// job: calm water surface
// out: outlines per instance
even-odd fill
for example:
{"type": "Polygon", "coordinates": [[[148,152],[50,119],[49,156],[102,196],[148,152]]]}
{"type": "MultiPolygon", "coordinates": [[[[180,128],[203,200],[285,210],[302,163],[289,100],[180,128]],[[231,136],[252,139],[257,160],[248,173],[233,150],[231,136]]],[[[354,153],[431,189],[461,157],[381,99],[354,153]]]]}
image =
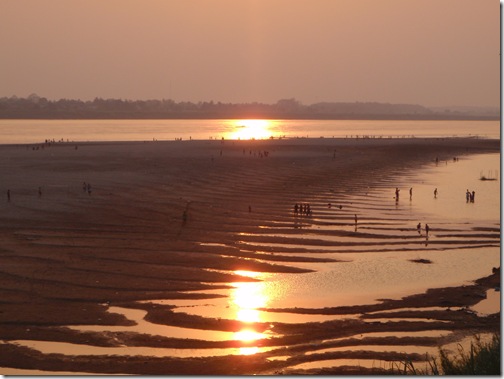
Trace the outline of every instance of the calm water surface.
{"type": "Polygon", "coordinates": [[[286,137],[290,138],[301,137],[320,138],[361,136],[390,137],[394,138],[407,136],[424,137],[449,137],[458,136],[462,137],[475,136],[486,138],[500,138],[500,121],[424,121],[352,120],[0,120],[0,144],[39,143],[49,139],[80,142],[87,141],[131,141],[189,139],[261,139],[286,137]]]}

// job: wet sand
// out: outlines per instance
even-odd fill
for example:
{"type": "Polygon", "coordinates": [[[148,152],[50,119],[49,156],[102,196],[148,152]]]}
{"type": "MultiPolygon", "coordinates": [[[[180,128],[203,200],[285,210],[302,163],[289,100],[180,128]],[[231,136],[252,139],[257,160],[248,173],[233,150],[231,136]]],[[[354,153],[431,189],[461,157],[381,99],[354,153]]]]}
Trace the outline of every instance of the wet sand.
{"type": "MultiPolygon", "coordinates": [[[[137,374],[197,374],[352,373],[380,373],[380,368],[335,367],[307,372],[293,369],[295,365],[320,360],[352,359],[390,361],[425,361],[424,353],[403,353],[400,349],[372,350],[369,346],[437,346],[474,333],[489,333],[500,330],[500,313],[483,318],[466,308],[479,302],[486,290],[500,286],[500,271],[488,272],[488,277],[463,286],[436,289],[399,299],[378,299],[374,304],[315,308],[267,308],[268,312],[338,315],[349,317],[322,322],[284,323],[254,323],[256,331],[274,330],[275,337],[253,342],[257,346],[272,347],[257,354],[185,358],[139,356],[45,354],[15,341],[51,341],[102,347],[140,347],[194,349],[245,347],[251,344],[241,341],[208,341],[130,332],[75,330],[75,325],[129,326],[135,323],[123,315],[106,311],[111,307],[147,310],[145,319],[152,323],[197,329],[237,332],[244,326],[237,320],[178,313],[168,300],[218,298],[213,290],[230,288],[232,282],[255,281],[238,273],[243,271],[302,274],[311,271],[303,264],[333,260],[309,253],[318,251],[307,246],[303,254],[289,254],[286,248],[274,248],[275,243],[289,242],[287,238],[260,236],[264,227],[283,228],[293,234],[315,221],[303,217],[293,229],[293,203],[310,203],[315,215],[328,208],[320,194],[330,192],[336,198],[347,199],[375,188],[394,188],[398,173],[413,173],[420,167],[477,153],[499,153],[500,141],[471,138],[435,139],[398,139],[293,139],[254,141],[162,141],[111,143],[66,143],[46,145],[0,146],[1,193],[6,197],[0,203],[1,246],[0,365],[8,375],[8,368],[47,371],[137,374]],[[414,331],[454,330],[448,337],[415,337],[414,331]],[[376,332],[392,335],[378,337],[360,336],[376,332]],[[394,337],[394,332],[412,332],[410,336],[394,337]],[[83,182],[91,184],[91,192],[83,190],[83,182]],[[247,248],[242,233],[249,233],[247,248]],[[166,304],[148,302],[164,298],[166,304]]],[[[440,248],[500,247],[500,225],[486,225],[475,234],[462,229],[440,248]]],[[[342,247],[350,250],[356,245],[375,251],[387,244],[384,240],[365,244],[366,230],[352,231],[354,206],[347,202],[343,212],[331,222],[342,227],[341,237],[351,234],[357,241],[342,247]]],[[[414,264],[436,264],[420,260],[414,264]]],[[[398,247],[407,249],[406,241],[398,247]]]]}

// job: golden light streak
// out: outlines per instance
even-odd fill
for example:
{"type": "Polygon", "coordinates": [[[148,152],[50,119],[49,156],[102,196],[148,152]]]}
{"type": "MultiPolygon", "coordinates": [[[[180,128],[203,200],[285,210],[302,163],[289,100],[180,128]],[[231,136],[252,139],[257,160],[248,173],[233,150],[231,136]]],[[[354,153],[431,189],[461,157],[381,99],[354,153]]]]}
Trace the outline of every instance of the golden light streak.
{"type": "Polygon", "coordinates": [[[248,140],[259,139],[267,139],[275,135],[272,130],[273,122],[269,120],[250,119],[248,120],[235,120],[230,126],[231,130],[228,134],[227,138],[232,139],[248,140]]]}

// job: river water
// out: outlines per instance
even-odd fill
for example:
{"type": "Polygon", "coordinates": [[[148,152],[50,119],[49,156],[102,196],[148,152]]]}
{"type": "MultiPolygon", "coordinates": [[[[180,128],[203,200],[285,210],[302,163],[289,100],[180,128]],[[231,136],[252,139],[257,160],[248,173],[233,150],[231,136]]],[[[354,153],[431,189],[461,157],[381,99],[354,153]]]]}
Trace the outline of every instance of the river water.
{"type": "Polygon", "coordinates": [[[386,137],[391,138],[412,137],[465,137],[500,138],[500,121],[466,121],[364,120],[214,120],[204,119],[202,120],[0,120],[0,144],[40,143],[46,140],[81,142],[90,141],[132,141],[190,139],[204,140],[209,139],[254,139],[307,137],[311,138],[352,137],[386,137]]]}

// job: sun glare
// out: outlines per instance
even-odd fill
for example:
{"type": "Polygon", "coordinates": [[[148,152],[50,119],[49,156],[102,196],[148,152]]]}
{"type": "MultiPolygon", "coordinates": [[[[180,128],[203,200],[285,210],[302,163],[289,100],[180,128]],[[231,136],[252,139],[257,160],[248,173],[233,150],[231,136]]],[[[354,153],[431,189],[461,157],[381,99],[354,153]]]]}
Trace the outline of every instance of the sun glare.
{"type": "MultiPolygon", "coordinates": [[[[265,307],[269,301],[263,282],[239,282],[233,283],[234,288],[231,293],[230,299],[232,303],[232,309],[236,312],[234,318],[243,324],[243,329],[233,335],[235,339],[246,345],[239,350],[242,355],[249,355],[257,353],[260,349],[254,345],[256,340],[267,338],[266,334],[258,332],[254,330],[254,323],[261,322],[261,311],[257,308],[265,307]]],[[[259,278],[262,274],[258,272],[240,270],[236,270],[235,274],[252,278],[259,278]]]]}
{"type": "Polygon", "coordinates": [[[266,306],[267,300],[265,296],[261,291],[260,283],[252,282],[248,282],[246,283],[233,283],[236,287],[233,292],[232,297],[233,302],[240,310],[245,309],[249,310],[254,309],[266,306]]]}
{"type": "Polygon", "coordinates": [[[237,319],[240,321],[248,323],[257,322],[261,321],[260,320],[260,314],[258,310],[254,309],[239,309],[237,312],[237,319]]]}
{"type": "Polygon", "coordinates": [[[230,131],[228,134],[228,138],[233,139],[251,140],[254,139],[266,139],[274,136],[272,129],[273,123],[269,120],[250,119],[248,120],[234,120],[230,126],[230,131]]]}
{"type": "Polygon", "coordinates": [[[247,329],[245,329],[235,333],[235,339],[240,341],[247,342],[251,342],[255,341],[264,337],[264,335],[253,330],[247,329]]]}

